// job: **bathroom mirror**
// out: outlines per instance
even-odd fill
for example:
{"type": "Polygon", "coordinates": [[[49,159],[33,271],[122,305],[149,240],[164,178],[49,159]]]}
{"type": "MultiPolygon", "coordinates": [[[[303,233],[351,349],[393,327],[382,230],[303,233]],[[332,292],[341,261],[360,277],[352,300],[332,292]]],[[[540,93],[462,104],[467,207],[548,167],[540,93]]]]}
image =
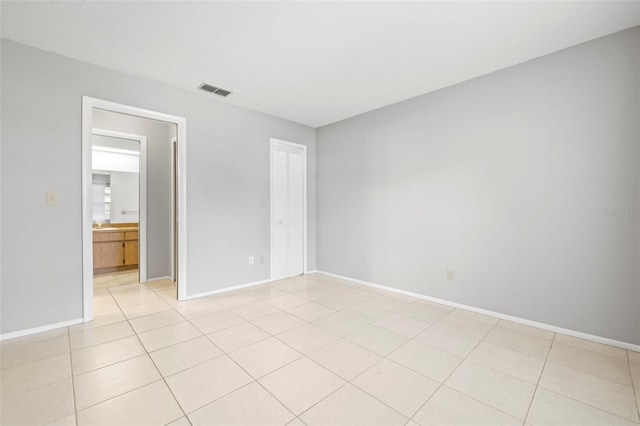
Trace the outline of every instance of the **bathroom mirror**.
{"type": "Polygon", "coordinates": [[[140,160],[140,144],[136,141],[98,134],[94,133],[92,141],[92,207],[94,224],[139,223],[139,182],[140,160]]]}

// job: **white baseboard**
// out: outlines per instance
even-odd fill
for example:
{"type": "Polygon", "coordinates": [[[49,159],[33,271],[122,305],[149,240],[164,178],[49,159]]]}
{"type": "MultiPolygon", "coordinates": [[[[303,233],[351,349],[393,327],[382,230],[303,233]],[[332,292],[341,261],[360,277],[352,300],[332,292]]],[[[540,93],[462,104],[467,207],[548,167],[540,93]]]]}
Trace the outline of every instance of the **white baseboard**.
{"type": "Polygon", "coordinates": [[[500,313],[462,304],[407,291],[377,284],[357,279],[322,271],[315,271],[318,273],[349,281],[367,286],[392,292],[457,308],[511,321],[517,323],[571,336],[594,342],[630,350],[640,352],[640,345],[633,344],[563,328],[522,318],[500,313]]]}
{"type": "Polygon", "coordinates": [[[257,281],[225,288],[221,289],[218,289],[206,292],[196,294],[192,295],[187,295],[183,300],[188,300],[197,298],[207,296],[228,292],[245,288],[255,286],[272,282],[275,280],[269,279],[257,281]]]}
{"type": "Polygon", "coordinates": [[[0,341],[29,335],[52,330],[55,329],[65,327],[82,323],[84,319],[81,318],[72,320],[43,326],[2,334],[0,336],[0,341]]]}
{"type": "MultiPolygon", "coordinates": [[[[184,300],[188,300],[211,295],[232,291],[254,286],[269,283],[278,280],[270,279],[265,280],[257,281],[239,285],[231,287],[228,287],[207,292],[200,293],[193,295],[188,295],[184,300]]],[[[304,275],[306,275],[320,272],[316,270],[304,272],[304,275]]]]}
{"type": "Polygon", "coordinates": [[[146,283],[151,282],[165,280],[173,281],[171,277],[169,276],[162,276],[164,277],[148,278],[146,279],[146,283]]]}
{"type": "MultiPolygon", "coordinates": [[[[47,325],[19,331],[2,334],[0,336],[0,341],[29,335],[64,327],[83,323],[83,319],[82,318],[64,322],[47,325]]],[[[210,291],[187,296],[184,300],[188,300],[211,295],[228,292],[236,290],[273,282],[275,280],[269,279],[257,281],[230,287],[210,291]]],[[[165,276],[167,277],[162,277],[147,279],[147,282],[151,282],[163,280],[171,280],[171,277],[165,276]]],[[[317,273],[317,270],[305,272],[307,274],[317,273]]]]}

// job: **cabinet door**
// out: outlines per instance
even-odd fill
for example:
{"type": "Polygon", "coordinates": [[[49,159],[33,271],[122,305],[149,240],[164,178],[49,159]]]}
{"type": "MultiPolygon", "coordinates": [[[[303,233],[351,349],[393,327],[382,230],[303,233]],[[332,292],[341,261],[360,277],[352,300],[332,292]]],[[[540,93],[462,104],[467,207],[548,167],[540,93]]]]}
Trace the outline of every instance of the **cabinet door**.
{"type": "Polygon", "coordinates": [[[93,244],[93,265],[95,269],[111,267],[122,266],[124,257],[124,249],[123,244],[120,240],[116,242],[97,242],[93,244]]]}
{"type": "Polygon", "coordinates": [[[125,241],[124,246],[125,244],[124,251],[124,265],[134,265],[138,264],[138,241],[136,240],[134,241],[125,241]]]}

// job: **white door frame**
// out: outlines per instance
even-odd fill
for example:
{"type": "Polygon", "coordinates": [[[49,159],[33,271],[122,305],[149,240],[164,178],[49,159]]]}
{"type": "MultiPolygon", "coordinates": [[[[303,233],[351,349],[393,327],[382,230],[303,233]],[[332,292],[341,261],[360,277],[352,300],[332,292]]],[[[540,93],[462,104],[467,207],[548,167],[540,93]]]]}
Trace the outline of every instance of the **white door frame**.
{"type": "MultiPolygon", "coordinates": [[[[176,198],[175,189],[175,185],[174,183],[176,178],[175,173],[175,167],[174,144],[178,142],[176,137],[171,137],[171,183],[172,181],[171,190],[171,220],[174,227],[178,227],[178,224],[176,223],[175,204],[175,196],[176,198]]],[[[176,281],[176,270],[175,258],[172,258],[170,273],[170,277],[172,281],[176,281]]],[[[173,251],[175,247],[175,237],[177,228],[172,228],[171,238],[171,242],[172,250],[173,251]]]]}
{"type": "Polygon", "coordinates": [[[270,173],[270,257],[270,275],[271,279],[281,278],[279,277],[274,277],[273,264],[273,207],[272,196],[273,198],[273,147],[277,144],[302,149],[303,153],[303,200],[304,198],[303,207],[303,273],[308,273],[307,266],[307,187],[307,146],[305,145],[273,138],[270,138],[270,153],[269,157],[270,173]]]}
{"type": "Polygon", "coordinates": [[[147,176],[146,172],[147,168],[147,140],[146,136],[126,133],[102,129],[92,128],[92,135],[122,139],[134,141],[140,144],[139,159],[139,283],[145,283],[147,275],[147,259],[146,255],[147,251],[147,176]]]}
{"type": "Polygon", "coordinates": [[[187,296],[187,213],[187,183],[186,154],[187,150],[186,119],[182,117],[170,115],[90,97],[82,96],[82,230],[83,292],[83,318],[85,322],[92,320],[94,316],[93,309],[93,252],[92,219],[92,134],[93,110],[97,109],[157,120],[177,124],[178,168],[178,238],[178,300],[185,300],[187,296]]]}

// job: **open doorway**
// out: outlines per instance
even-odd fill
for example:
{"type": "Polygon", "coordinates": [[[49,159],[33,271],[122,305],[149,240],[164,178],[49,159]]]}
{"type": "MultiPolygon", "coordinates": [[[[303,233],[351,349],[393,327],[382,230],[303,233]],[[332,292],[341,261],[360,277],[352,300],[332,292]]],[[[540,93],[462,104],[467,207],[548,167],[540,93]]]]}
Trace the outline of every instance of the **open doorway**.
{"type": "MultiPolygon", "coordinates": [[[[92,132],[92,221],[94,288],[106,287],[111,283],[131,282],[134,277],[136,282],[143,283],[147,282],[147,159],[147,136],[93,127],[92,132]]],[[[105,111],[94,111],[94,125],[120,129],[133,126],[140,131],[145,129],[147,123],[134,121],[130,123],[122,123],[117,114],[105,111]]]]}
{"type": "Polygon", "coordinates": [[[82,162],[83,210],[82,232],[83,236],[83,316],[85,322],[94,319],[94,295],[106,291],[125,290],[129,288],[142,291],[161,286],[165,297],[182,300],[186,298],[186,198],[186,123],[184,118],[164,114],[83,96],[82,162]]]}

